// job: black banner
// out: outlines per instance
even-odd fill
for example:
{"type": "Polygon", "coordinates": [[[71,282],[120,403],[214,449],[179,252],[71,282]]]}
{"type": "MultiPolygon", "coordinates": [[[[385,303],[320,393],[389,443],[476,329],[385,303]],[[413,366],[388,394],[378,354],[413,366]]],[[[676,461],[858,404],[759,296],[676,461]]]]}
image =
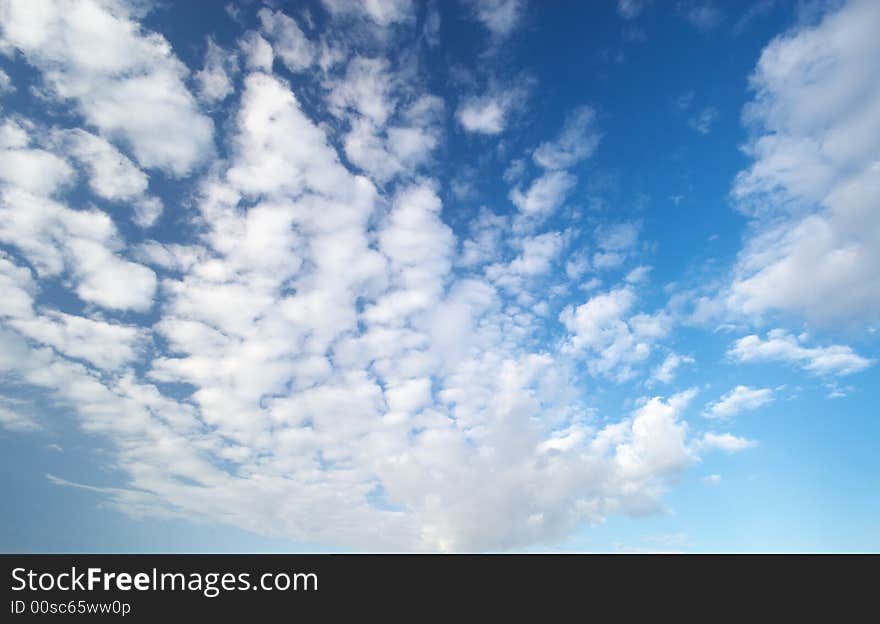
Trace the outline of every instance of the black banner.
{"type": "Polygon", "coordinates": [[[543,621],[594,618],[603,613],[628,620],[635,617],[672,618],[688,614],[708,621],[722,615],[761,619],[772,611],[785,615],[804,610],[814,617],[823,613],[837,622],[847,613],[861,613],[873,620],[876,557],[803,556],[547,555],[2,555],[5,622],[32,621],[114,621],[151,622],[218,619],[224,621],[295,620],[301,616],[328,618],[357,617],[418,620],[428,617],[469,617],[475,607],[491,613],[543,621]]]}

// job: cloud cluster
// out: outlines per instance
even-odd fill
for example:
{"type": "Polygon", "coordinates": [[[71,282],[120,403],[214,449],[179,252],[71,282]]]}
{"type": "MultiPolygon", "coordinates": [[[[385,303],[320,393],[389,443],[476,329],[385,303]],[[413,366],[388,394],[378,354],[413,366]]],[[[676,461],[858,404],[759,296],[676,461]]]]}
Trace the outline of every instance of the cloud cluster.
{"type": "Polygon", "coordinates": [[[213,123],[198,110],[195,100],[183,83],[190,72],[172,53],[168,42],[158,33],[145,32],[133,18],[131,6],[120,0],[84,0],[74,8],[64,0],[31,3],[6,0],[0,4],[0,43],[4,49],[20,51],[42,74],[45,85],[53,97],[72,103],[87,122],[109,138],[120,141],[131,151],[142,166],[159,168],[178,176],[187,174],[213,151],[213,123]]]}
{"type": "MultiPolygon", "coordinates": [[[[662,345],[676,321],[664,307],[646,312],[641,298],[651,267],[631,261],[638,247],[639,222],[607,221],[590,228],[590,248],[573,244],[587,235],[555,220],[578,181],[578,167],[599,149],[601,135],[593,108],[572,109],[555,136],[532,145],[506,179],[505,211],[483,207],[452,228],[441,182],[431,166],[453,122],[494,142],[506,127],[512,104],[482,96],[461,100],[457,109],[428,88],[417,59],[395,54],[389,42],[421,19],[411,1],[322,2],[335,29],[364,45],[316,37],[304,16],[264,8],[228,50],[208,38],[195,73],[180,61],[166,39],[139,24],[141,3],[85,0],[72,12],[59,0],[45,12],[28,3],[0,3],[3,50],[17,53],[40,74],[40,102],[72,105],[71,116],[9,117],[0,128],[0,240],[10,251],[0,254],[0,372],[4,389],[35,388],[112,446],[113,466],[127,476],[123,487],[94,489],[126,513],[206,520],[292,540],[373,550],[480,550],[517,548],[556,539],[613,514],[643,515],[664,510],[663,494],[705,451],[742,451],[755,443],[728,433],[691,434],[687,420],[695,390],[635,399],[623,412],[598,415],[590,402],[591,383],[630,381],[647,371],[657,344],[668,357],[653,368],[653,383],[672,383],[677,368],[693,360],[662,345]],[[187,204],[163,206],[156,195],[156,178],[185,186],[187,204]],[[180,232],[151,228],[165,209],[179,219],[180,232]],[[218,137],[205,108],[222,120],[218,137]]],[[[867,362],[844,347],[811,348],[773,331],[766,341],[747,335],[730,350],[733,360],[790,360],[816,372],[852,373],[867,362]]],[[[498,37],[509,35],[522,18],[524,3],[508,1],[473,4],[470,14],[498,37]]],[[[769,403],[772,391],[739,386],[706,409],[705,416],[724,418],[769,403]]],[[[8,396],[0,402],[0,426],[23,433],[50,425],[8,396]]]]}
{"type": "Polygon", "coordinates": [[[601,134],[595,128],[595,113],[590,107],[581,107],[569,114],[559,135],[553,140],[542,143],[532,152],[532,159],[544,172],[532,181],[528,189],[522,191],[519,184],[510,191],[510,199],[524,215],[543,217],[560,207],[568,194],[575,186],[577,179],[568,169],[592,155],[598,146],[601,134]]]}

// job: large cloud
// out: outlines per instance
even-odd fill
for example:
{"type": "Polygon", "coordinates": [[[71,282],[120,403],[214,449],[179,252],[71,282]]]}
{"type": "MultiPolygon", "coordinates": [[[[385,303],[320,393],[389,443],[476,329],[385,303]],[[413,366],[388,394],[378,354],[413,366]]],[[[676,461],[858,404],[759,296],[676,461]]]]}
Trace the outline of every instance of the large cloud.
{"type": "Polygon", "coordinates": [[[880,40],[875,36],[880,26],[880,4],[869,0],[856,0],[824,17],[818,25],[799,27],[775,40],[764,49],[751,81],[756,96],[745,113],[755,132],[746,149],[754,164],[738,176],[733,195],[754,218],[752,235],[739,260],[726,302],[736,310],[755,316],[774,311],[791,312],[822,323],[843,322],[866,324],[880,320],[880,80],[880,40]]]}

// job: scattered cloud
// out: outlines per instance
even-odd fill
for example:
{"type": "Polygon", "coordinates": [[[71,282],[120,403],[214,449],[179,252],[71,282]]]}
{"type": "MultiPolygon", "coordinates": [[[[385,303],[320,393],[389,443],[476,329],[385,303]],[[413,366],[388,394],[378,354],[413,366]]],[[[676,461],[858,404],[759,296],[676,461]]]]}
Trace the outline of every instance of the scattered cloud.
{"type": "Polygon", "coordinates": [[[595,112],[590,107],[581,107],[569,114],[558,137],[552,141],[541,143],[532,155],[534,162],[545,169],[550,170],[566,169],[591,156],[598,146],[601,136],[595,127],[595,112]]]}
{"type": "Polygon", "coordinates": [[[707,418],[724,419],[730,418],[744,411],[749,411],[757,409],[773,401],[773,390],[766,388],[754,389],[743,385],[739,385],[716,401],[707,405],[704,414],[707,418]]]}
{"type": "Polygon", "coordinates": [[[651,377],[651,381],[667,384],[671,383],[674,379],[677,370],[682,364],[693,363],[694,359],[688,356],[684,356],[674,353],[670,353],[661,364],[652,370],[651,377]]]}
{"type": "Polygon", "coordinates": [[[524,193],[518,186],[512,190],[509,197],[515,206],[524,213],[530,215],[537,215],[550,213],[560,207],[571,190],[577,182],[577,178],[568,172],[562,171],[551,171],[534,180],[529,188],[524,193]]]}
{"type": "Polygon", "coordinates": [[[738,452],[752,448],[758,444],[755,441],[735,436],[729,433],[718,434],[709,432],[703,435],[699,443],[700,447],[704,449],[715,449],[724,451],[728,453],[738,452]]]}
{"type": "Polygon", "coordinates": [[[221,102],[233,93],[234,89],[233,80],[239,69],[237,56],[233,53],[225,50],[216,44],[212,39],[208,39],[205,54],[204,65],[202,69],[195,73],[194,78],[197,84],[199,97],[204,101],[212,104],[221,102]]]}
{"type": "Polygon", "coordinates": [[[458,108],[456,116],[462,127],[469,132],[482,134],[497,135],[504,130],[510,102],[501,96],[484,96],[466,99],[458,108]]]}
{"type": "Polygon", "coordinates": [[[872,365],[873,361],[858,355],[849,346],[833,345],[826,347],[810,347],[804,346],[802,339],[779,329],[769,331],[765,340],[754,334],[738,339],[726,354],[736,362],[748,363],[757,362],[781,362],[793,364],[807,371],[821,375],[847,375],[862,371],[872,365]]]}
{"type": "Polygon", "coordinates": [[[274,11],[264,8],[259,11],[258,15],[263,31],[273,43],[273,51],[291,72],[298,72],[308,69],[316,59],[316,48],[305,35],[295,20],[280,11],[274,11]]]}
{"type": "Polygon", "coordinates": [[[636,300],[636,294],[632,286],[627,285],[592,297],[585,303],[578,306],[567,306],[560,314],[559,318],[571,335],[563,348],[565,352],[579,355],[585,358],[591,374],[602,375],[621,381],[629,380],[634,374],[633,367],[649,358],[653,342],[668,332],[667,320],[662,315],[630,314],[636,300]]]}
{"type": "Polygon", "coordinates": [[[415,8],[412,0],[322,0],[323,5],[333,15],[339,17],[366,17],[378,26],[385,27],[410,21],[414,18],[415,8]]]}

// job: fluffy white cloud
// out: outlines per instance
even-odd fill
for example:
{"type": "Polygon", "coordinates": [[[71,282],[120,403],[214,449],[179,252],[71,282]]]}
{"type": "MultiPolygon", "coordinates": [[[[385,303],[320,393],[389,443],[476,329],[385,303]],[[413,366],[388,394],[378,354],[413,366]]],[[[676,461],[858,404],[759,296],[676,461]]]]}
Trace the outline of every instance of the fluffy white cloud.
{"type": "Polygon", "coordinates": [[[349,63],[343,75],[324,80],[331,112],[349,126],[343,138],[343,146],[347,159],[375,181],[383,185],[397,177],[409,177],[430,160],[434,149],[439,145],[441,123],[445,107],[443,100],[436,96],[416,91],[410,81],[393,71],[391,62],[384,58],[355,57],[349,63]]]}
{"type": "Polygon", "coordinates": [[[750,168],[739,174],[732,194],[754,218],[754,233],[740,256],[726,302],[733,309],[753,316],[776,310],[800,314],[812,320],[827,323],[851,322],[864,325],[880,319],[880,166],[876,157],[880,148],[880,87],[876,78],[880,69],[880,41],[874,34],[880,26],[880,5],[873,1],[855,0],[827,14],[817,25],[800,26],[771,42],[763,51],[751,81],[756,96],[745,112],[754,132],[746,152],[754,159],[750,168]]]}
{"type": "MultiPolygon", "coordinates": [[[[527,216],[540,218],[548,215],[560,206],[577,183],[577,178],[566,170],[594,153],[601,136],[594,126],[595,113],[590,107],[579,107],[568,115],[559,136],[553,140],[541,143],[532,153],[533,161],[544,169],[544,173],[532,181],[531,186],[524,192],[518,184],[510,191],[509,197],[516,207],[527,216]]],[[[504,176],[512,182],[516,176],[511,172],[511,176],[504,176]]],[[[603,260],[600,256],[598,264],[603,265],[603,260]]]]}
{"type": "Polygon", "coordinates": [[[605,375],[620,381],[630,379],[634,374],[633,366],[642,362],[648,358],[654,341],[666,335],[668,328],[667,321],[662,313],[655,315],[642,314],[630,315],[636,300],[635,290],[628,284],[611,291],[593,296],[585,303],[576,307],[568,306],[559,315],[560,320],[571,334],[563,348],[565,352],[585,355],[590,372],[596,375],[605,375]]]}
{"type": "Polygon", "coordinates": [[[561,205],[577,181],[576,177],[566,171],[551,171],[534,180],[530,187],[524,193],[518,186],[510,192],[510,199],[519,210],[528,215],[542,215],[553,211],[561,205]]]}
{"type": "Polygon", "coordinates": [[[239,156],[227,175],[236,188],[250,195],[280,193],[296,196],[307,188],[319,192],[331,192],[342,170],[324,135],[310,122],[301,110],[295,96],[284,83],[264,73],[253,73],[246,77],[238,119],[240,131],[233,141],[239,156]],[[290,136],[300,137],[297,141],[286,140],[290,136]],[[290,163],[298,163],[302,168],[292,167],[290,163]]]}
{"type": "Polygon", "coordinates": [[[247,68],[251,70],[259,70],[270,72],[274,61],[274,53],[271,44],[257,32],[253,31],[249,31],[239,39],[238,46],[243,56],[244,63],[247,68]]]}
{"type": "Polygon", "coordinates": [[[148,181],[147,176],[116,148],[104,139],[78,129],[57,134],[64,150],[87,167],[89,174],[89,184],[96,195],[111,200],[129,199],[141,195],[147,189],[148,181]]]}
{"type": "Polygon", "coordinates": [[[238,60],[235,54],[225,50],[216,44],[212,39],[208,39],[205,54],[204,67],[193,76],[198,86],[198,94],[201,99],[210,103],[221,102],[234,92],[233,78],[238,71],[238,60]]]}
{"type": "Polygon", "coordinates": [[[295,20],[280,11],[273,11],[263,8],[258,13],[263,30],[274,43],[274,51],[291,72],[301,71],[310,67],[315,59],[316,53],[315,47],[303,32],[295,20]]]}
{"type": "Polygon", "coordinates": [[[491,135],[498,135],[504,130],[510,102],[501,96],[480,96],[464,100],[456,111],[456,118],[467,132],[491,135]]]}
{"type": "Polygon", "coordinates": [[[739,385],[716,401],[707,405],[703,415],[709,418],[730,418],[741,412],[754,410],[773,401],[773,394],[771,389],[764,388],[754,389],[743,385],[739,385]]]}
{"type": "Polygon", "coordinates": [[[134,210],[133,219],[138,225],[145,227],[152,225],[159,217],[163,210],[162,202],[158,198],[147,195],[148,179],[146,174],[117,149],[103,138],[91,134],[81,129],[54,132],[53,140],[58,143],[58,147],[85,166],[89,175],[89,184],[95,195],[111,201],[126,201],[131,204],[134,210]]]}
{"type": "Polygon", "coordinates": [[[48,310],[43,314],[29,318],[18,318],[10,321],[9,326],[35,341],[47,345],[72,358],[85,360],[97,367],[106,370],[115,370],[136,359],[145,341],[145,332],[137,328],[99,321],[79,316],[48,310]]]}
{"type": "Polygon", "coordinates": [[[5,149],[0,152],[0,181],[8,185],[14,185],[24,191],[40,195],[52,195],[71,183],[74,178],[74,171],[68,163],[54,154],[40,149],[5,149]]]}
{"type": "Polygon", "coordinates": [[[49,0],[37,3],[4,0],[0,5],[1,44],[7,48],[20,50],[28,61],[41,71],[46,85],[55,97],[72,103],[87,122],[95,126],[107,137],[125,143],[142,166],[162,168],[175,175],[186,175],[213,150],[212,121],[199,112],[194,99],[184,84],[189,71],[174,55],[167,41],[160,34],[145,32],[132,20],[126,3],[115,0],[85,0],[74,4],[66,0],[49,0]]]}
{"type": "Polygon", "coordinates": [[[807,347],[802,344],[802,340],[780,329],[775,329],[768,332],[766,340],[755,334],[738,339],[727,353],[728,357],[739,362],[761,362],[774,361],[791,363],[811,372],[823,375],[847,375],[861,371],[872,365],[873,361],[860,356],[847,346],[841,345],[833,345],[826,347],[807,347]]]}
{"type": "MultiPolygon", "coordinates": [[[[0,241],[17,248],[27,258],[40,277],[57,276],[69,272],[75,284],[74,291],[82,300],[113,309],[145,310],[151,306],[156,285],[155,273],[143,266],[126,260],[119,253],[124,245],[113,222],[105,213],[94,210],[75,210],[61,204],[51,197],[73,181],[74,171],[63,159],[43,150],[20,147],[0,151],[0,241]]],[[[101,192],[111,190],[108,186],[100,185],[101,192]]]]}

